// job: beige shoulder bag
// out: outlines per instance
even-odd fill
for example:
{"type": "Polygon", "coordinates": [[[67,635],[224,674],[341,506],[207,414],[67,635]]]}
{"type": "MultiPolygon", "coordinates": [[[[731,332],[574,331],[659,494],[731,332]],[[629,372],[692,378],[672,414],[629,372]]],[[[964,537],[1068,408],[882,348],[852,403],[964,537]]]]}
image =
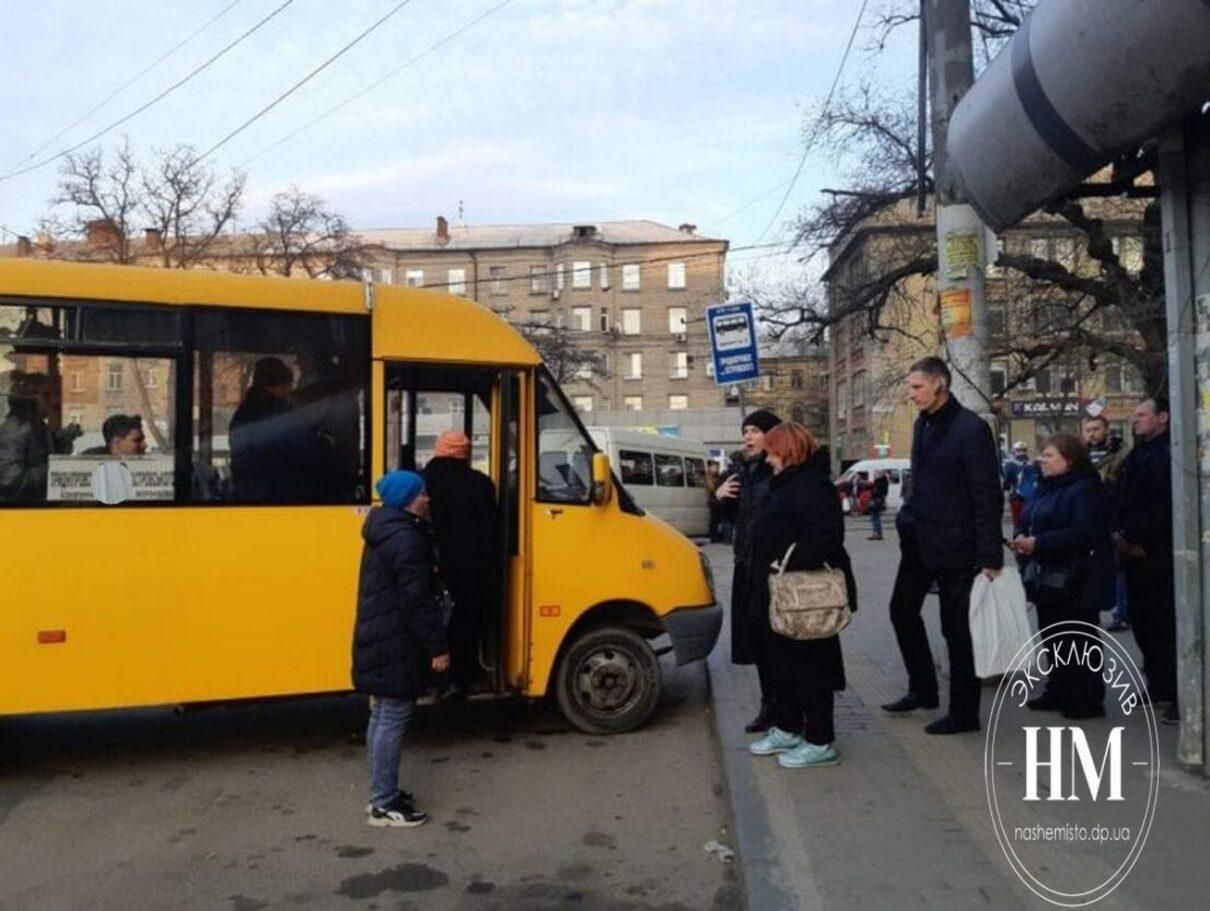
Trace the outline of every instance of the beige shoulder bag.
{"type": "Polygon", "coordinates": [[[781,562],[776,573],[769,576],[770,601],[769,610],[772,629],[780,635],[797,640],[821,639],[836,635],[850,623],[851,615],[845,576],[842,570],[825,565],[823,569],[785,572],[795,545],[791,544],[781,562]]]}

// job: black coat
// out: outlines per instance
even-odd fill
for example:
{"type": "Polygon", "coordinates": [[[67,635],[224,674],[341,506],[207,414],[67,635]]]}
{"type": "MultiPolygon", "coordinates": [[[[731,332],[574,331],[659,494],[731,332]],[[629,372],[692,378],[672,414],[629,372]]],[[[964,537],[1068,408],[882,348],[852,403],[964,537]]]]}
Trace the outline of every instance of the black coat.
{"type": "MultiPolygon", "coordinates": [[[[1100,612],[1113,606],[1115,567],[1109,533],[1109,502],[1098,473],[1091,467],[1052,478],[1043,478],[1034,497],[1027,501],[1015,534],[1035,538],[1035,552],[1029,559],[1037,562],[1042,571],[1059,571],[1071,574],[1072,586],[1069,596],[1057,598],[1061,608],[1077,608],[1071,618],[1097,622],[1100,612]]],[[[1035,601],[1039,592],[1030,592],[1035,601]]]]}
{"type": "Polygon", "coordinates": [[[495,599],[500,580],[497,568],[499,561],[499,531],[494,483],[488,477],[470,467],[465,460],[448,457],[435,457],[428,462],[424,470],[425,486],[431,500],[431,515],[437,546],[439,574],[458,606],[478,610],[495,599]]]}
{"type": "Polygon", "coordinates": [[[1137,443],[1121,464],[1115,484],[1115,527],[1129,543],[1139,545],[1146,551],[1148,562],[1165,562],[1170,564],[1173,545],[1170,438],[1167,432],[1152,439],[1137,443]]]}
{"type": "Polygon", "coordinates": [[[232,417],[229,427],[232,483],[236,499],[280,503],[323,502],[323,490],[333,482],[330,459],[325,449],[329,448],[318,433],[319,428],[308,423],[308,414],[292,408],[288,402],[277,398],[265,389],[251,388],[232,417]]]}
{"type": "MultiPolygon", "coordinates": [[[[721,513],[734,525],[733,547],[735,566],[732,581],[731,606],[731,634],[732,662],[738,664],[752,664],[761,659],[763,642],[768,630],[767,610],[762,610],[760,604],[752,605],[749,575],[752,524],[757,511],[767,498],[772,473],[762,457],[744,462],[739,470],[740,490],[736,498],[720,502],[721,513]]],[[[720,480],[720,484],[733,474],[729,473],[720,480]]]]}
{"type": "Polygon", "coordinates": [[[934,414],[921,414],[915,422],[911,459],[912,495],[897,514],[896,525],[902,536],[915,538],[921,560],[930,571],[939,572],[986,567],[1000,568],[1003,564],[1002,538],[1003,494],[1001,487],[999,458],[990,427],[983,420],[952,398],[934,414]]]}
{"type": "MultiPolygon", "coordinates": [[[[844,547],[844,518],[835,488],[829,476],[827,455],[818,451],[802,465],[791,467],[772,477],[768,496],[757,512],[752,527],[752,559],[749,588],[753,610],[761,609],[767,619],[769,606],[769,577],[774,571],[771,564],[781,561],[790,545],[795,545],[786,571],[820,569],[826,564],[845,573],[851,610],[857,609],[857,591],[849,557],[844,547]]],[[[843,689],[845,685],[844,667],[839,636],[824,639],[793,642],[794,648],[800,651],[810,683],[826,688],[843,689]]]]}
{"type": "Polygon", "coordinates": [[[433,593],[434,568],[428,523],[411,513],[388,507],[374,507],[367,517],[362,532],[365,543],[361,562],[356,622],[353,640],[352,680],[355,690],[373,695],[402,698],[415,696],[424,690],[428,659],[448,652],[441,608],[433,593]]]}

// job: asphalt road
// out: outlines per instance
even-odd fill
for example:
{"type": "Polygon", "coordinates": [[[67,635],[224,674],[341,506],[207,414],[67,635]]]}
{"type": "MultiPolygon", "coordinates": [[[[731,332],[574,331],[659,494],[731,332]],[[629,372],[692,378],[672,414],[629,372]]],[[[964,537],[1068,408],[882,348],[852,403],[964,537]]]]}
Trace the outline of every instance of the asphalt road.
{"type": "Polygon", "coordinates": [[[306,909],[589,909],[627,911],[739,908],[738,870],[703,850],[712,839],[728,845],[728,818],[703,662],[678,670],[665,663],[666,692],[654,719],[640,733],[594,738],[571,730],[552,707],[514,701],[422,708],[404,754],[404,786],[414,790],[433,819],[420,829],[374,829],[365,824],[365,750],[350,736],[364,726],[365,703],[351,696],[208,709],[178,717],[167,709],[0,719],[0,908],[23,909],[306,909]]]}

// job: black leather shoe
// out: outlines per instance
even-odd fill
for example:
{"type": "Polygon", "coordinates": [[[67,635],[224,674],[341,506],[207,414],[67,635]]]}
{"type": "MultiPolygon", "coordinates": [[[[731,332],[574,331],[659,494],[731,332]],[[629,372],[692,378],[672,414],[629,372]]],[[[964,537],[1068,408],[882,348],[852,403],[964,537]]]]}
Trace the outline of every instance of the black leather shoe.
{"type": "Polygon", "coordinates": [[[889,714],[905,714],[920,709],[936,709],[940,703],[936,697],[928,698],[913,693],[909,693],[897,701],[880,706],[889,714]]]}
{"type": "Polygon", "coordinates": [[[746,725],[744,729],[746,733],[765,733],[772,725],[772,706],[768,703],[762,703],[757,716],[750,722],[746,725]]]}
{"type": "Polygon", "coordinates": [[[978,721],[964,721],[957,719],[949,714],[927,725],[924,729],[926,733],[934,735],[945,735],[980,731],[980,725],[978,721]]]}
{"type": "Polygon", "coordinates": [[[1030,710],[1039,711],[1056,711],[1060,710],[1060,705],[1058,700],[1050,691],[1045,691],[1041,696],[1027,701],[1026,705],[1030,710]]]}

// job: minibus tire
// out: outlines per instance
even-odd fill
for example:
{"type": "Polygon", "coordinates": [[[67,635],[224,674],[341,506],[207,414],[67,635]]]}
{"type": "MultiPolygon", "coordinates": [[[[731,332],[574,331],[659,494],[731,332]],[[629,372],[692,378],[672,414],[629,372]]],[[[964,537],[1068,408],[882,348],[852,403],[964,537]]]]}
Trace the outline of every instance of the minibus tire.
{"type": "Polygon", "coordinates": [[[600,735],[625,733],[641,727],[651,716],[659,700],[662,685],[659,661],[653,650],[642,637],[624,627],[606,626],[588,630],[573,642],[564,652],[556,672],[556,699],[566,719],[581,732],[600,735]]]}

